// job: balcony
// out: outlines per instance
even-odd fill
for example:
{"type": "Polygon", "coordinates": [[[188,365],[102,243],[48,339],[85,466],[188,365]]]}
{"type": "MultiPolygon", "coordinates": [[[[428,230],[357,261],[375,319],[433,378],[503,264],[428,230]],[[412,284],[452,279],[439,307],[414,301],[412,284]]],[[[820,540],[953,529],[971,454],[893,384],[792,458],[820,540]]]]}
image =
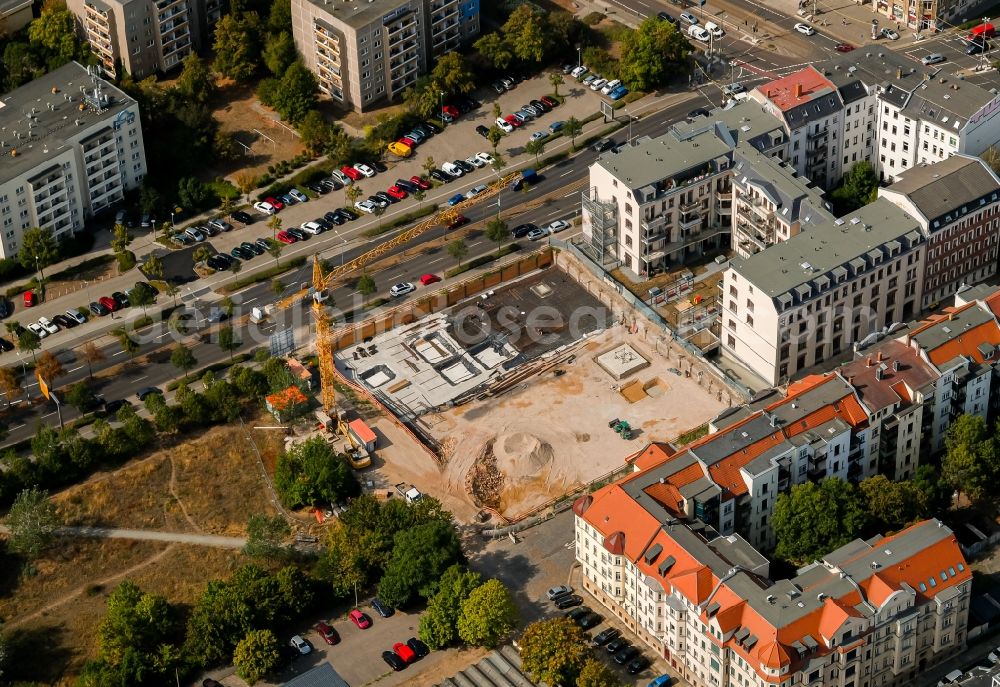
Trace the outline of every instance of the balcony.
{"type": "Polygon", "coordinates": [[[716,198],[715,209],[717,214],[725,216],[732,216],[732,205],[731,201],[716,198]]]}
{"type": "Polygon", "coordinates": [[[682,230],[691,230],[698,229],[702,226],[703,217],[699,214],[694,217],[686,220],[681,220],[677,223],[682,230]]]}
{"type": "Polygon", "coordinates": [[[679,204],[679,210],[683,213],[689,213],[699,211],[701,208],[701,202],[702,201],[698,200],[688,202],[679,204]]]}
{"type": "Polygon", "coordinates": [[[807,141],[811,143],[815,141],[825,140],[829,134],[829,129],[828,127],[821,130],[810,133],[807,134],[807,141]]]}

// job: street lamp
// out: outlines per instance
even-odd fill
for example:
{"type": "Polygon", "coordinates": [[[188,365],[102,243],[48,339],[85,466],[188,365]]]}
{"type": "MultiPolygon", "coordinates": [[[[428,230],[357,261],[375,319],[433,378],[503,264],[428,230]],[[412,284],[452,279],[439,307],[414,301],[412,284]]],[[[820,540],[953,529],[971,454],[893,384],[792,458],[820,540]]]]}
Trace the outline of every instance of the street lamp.
{"type": "Polygon", "coordinates": [[[337,238],[342,242],[343,246],[341,250],[341,267],[345,266],[344,265],[344,258],[348,241],[342,237],[339,231],[335,230],[334,232],[337,238]]]}
{"type": "Polygon", "coordinates": [[[631,146],[632,134],[632,124],[633,118],[631,114],[626,107],[625,112],[628,117],[628,125],[629,127],[627,141],[628,145],[631,146]]]}
{"type": "Polygon", "coordinates": [[[439,116],[442,122],[442,125],[445,125],[444,115],[443,102],[444,93],[442,90],[439,94],[440,108],[439,112],[439,116]]]}
{"type": "Polygon", "coordinates": [[[578,43],[576,47],[577,48],[578,56],[578,63],[577,68],[578,68],[583,65],[582,64],[582,46],[578,43]]]}
{"type": "Polygon", "coordinates": [[[25,393],[25,400],[30,401],[29,387],[28,382],[26,371],[26,361],[22,356],[20,350],[16,350],[17,356],[20,361],[22,365],[22,375],[25,393]]]}

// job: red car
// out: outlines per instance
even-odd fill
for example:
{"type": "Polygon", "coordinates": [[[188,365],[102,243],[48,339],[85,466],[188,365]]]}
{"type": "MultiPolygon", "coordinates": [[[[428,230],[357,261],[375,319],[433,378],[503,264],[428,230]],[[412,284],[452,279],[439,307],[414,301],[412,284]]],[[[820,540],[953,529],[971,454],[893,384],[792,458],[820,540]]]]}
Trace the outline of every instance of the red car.
{"type": "Polygon", "coordinates": [[[393,650],[405,663],[410,664],[416,660],[416,655],[412,649],[404,643],[398,642],[393,645],[393,650]]]}
{"type": "Polygon", "coordinates": [[[407,146],[411,148],[416,148],[417,144],[414,140],[406,136],[402,136],[404,137],[399,138],[397,142],[407,146]]]}
{"type": "Polygon", "coordinates": [[[28,290],[23,293],[23,302],[25,307],[33,307],[36,303],[36,299],[35,295],[32,290],[28,290]]]}
{"type": "Polygon", "coordinates": [[[423,190],[431,189],[431,184],[421,177],[416,175],[410,177],[410,181],[419,188],[423,190]]]}
{"type": "Polygon", "coordinates": [[[515,128],[519,128],[523,126],[523,122],[522,122],[513,115],[507,115],[503,120],[515,128]]]}
{"type": "Polygon", "coordinates": [[[335,629],[323,622],[319,622],[313,627],[328,645],[334,645],[339,643],[340,639],[338,634],[335,629]]]}
{"type": "Polygon", "coordinates": [[[99,303],[112,312],[115,312],[121,309],[121,306],[119,302],[113,298],[107,296],[99,298],[99,303]]]}
{"type": "Polygon", "coordinates": [[[394,185],[387,189],[387,194],[398,200],[404,199],[408,196],[407,192],[398,186],[394,185]]]}
{"type": "Polygon", "coordinates": [[[839,52],[844,53],[850,52],[854,50],[856,46],[846,43],[840,43],[835,46],[835,50],[839,52]]]}
{"type": "Polygon", "coordinates": [[[455,119],[459,118],[460,114],[457,108],[451,105],[445,105],[443,108],[443,112],[455,119]]]}
{"type": "Polygon", "coordinates": [[[284,204],[280,201],[272,197],[267,197],[269,198],[265,198],[265,201],[274,207],[277,212],[284,208],[284,204]]]}
{"type": "Polygon", "coordinates": [[[554,108],[560,105],[558,101],[548,96],[544,96],[540,98],[541,102],[550,107],[554,108]]]}
{"type": "Polygon", "coordinates": [[[421,284],[425,286],[441,281],[440,277],[436,275],[428,273],[421,276],[419,280],[421,284]]]}
{"type": "Polygon", "coordinates": [[[297,238],[289,234],[284,230],[278,232],[276,236],[277,240],[283,243],[287,244],[291,244],[297,242],[297,238]]]}
{"type": "Polygon", "coordinates": [[[448,228],[449,230],[457,228],[466,224],[470,221],[466,216],[459,214],[453,221],[448,224],[448,228]]]}
{"type": "Polygon", "coordinates": [[[350,620],[360,629],[368,629],[371,625],[371,619],[364,613],[357,609],[353,609],[349,614],[350,620]]]}
{"type": "Polygon", "coordinates": [[[363,178],[363,174],[352,166],[343,166],[340,171],[352,180],[352,181],[356,181],[363,178]]]}

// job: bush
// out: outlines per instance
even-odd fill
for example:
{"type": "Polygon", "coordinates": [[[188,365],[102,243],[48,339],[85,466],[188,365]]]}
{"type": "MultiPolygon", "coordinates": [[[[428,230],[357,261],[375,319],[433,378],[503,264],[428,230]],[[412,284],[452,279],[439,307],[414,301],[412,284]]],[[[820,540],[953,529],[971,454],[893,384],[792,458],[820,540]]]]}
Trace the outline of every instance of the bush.
{"type": "Polygon", "coordinates": [[[596,11],[592,11],[583,17],[581,20],[582,23],[588,26],[594,26],[606,18],[603,13],[596,11]]]}
{"type": "Polygon", "coordinates": [[[137,331],[142,328],[146,327],[153,324],[153,318],[147,315],[143,315],[135,320],[133,327],[133,331],[137,331]]]}
{"type": "Polygon", "coordinates": [[[206,373],[210,372],[217,375],[235,365],[241,364],[250,360],[252,356],[248,353],[240,353],[229,360],[217,362],[200,369],[181,378],[169,382],[166,387],[168,391],[175,391],[182,385],[189,385],[202,379],[206,373]]]}

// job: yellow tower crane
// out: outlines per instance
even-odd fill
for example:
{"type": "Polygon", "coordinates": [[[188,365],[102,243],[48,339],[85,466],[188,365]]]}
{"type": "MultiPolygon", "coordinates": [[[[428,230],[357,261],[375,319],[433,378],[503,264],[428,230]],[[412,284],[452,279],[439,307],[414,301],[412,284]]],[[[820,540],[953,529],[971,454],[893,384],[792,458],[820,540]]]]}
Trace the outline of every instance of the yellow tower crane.
{"type": "MultiPolygon", "coordinates": [[[[328,286],[336,280],[362,268],[397,247],[403,245],[433,228],[451,223],[462,210],[480,203],[498,194],[521,174],[513,172],[490,185],[487,190],[472,198],[467,198],[456,205],[443,210],[324,275],[318,255],[314,255],[312,279],[312,309],[316,325],[316,350],[320,368],[321,400],[324,411],[333,418],[338,417],[335,387],[336,376],[332,337],[333,331],[333,319],[320,296],[328,286]]],[[[311,289],[305,288],[278,302],[279,309],[284,309],[306,298],[311,289]]]]}

